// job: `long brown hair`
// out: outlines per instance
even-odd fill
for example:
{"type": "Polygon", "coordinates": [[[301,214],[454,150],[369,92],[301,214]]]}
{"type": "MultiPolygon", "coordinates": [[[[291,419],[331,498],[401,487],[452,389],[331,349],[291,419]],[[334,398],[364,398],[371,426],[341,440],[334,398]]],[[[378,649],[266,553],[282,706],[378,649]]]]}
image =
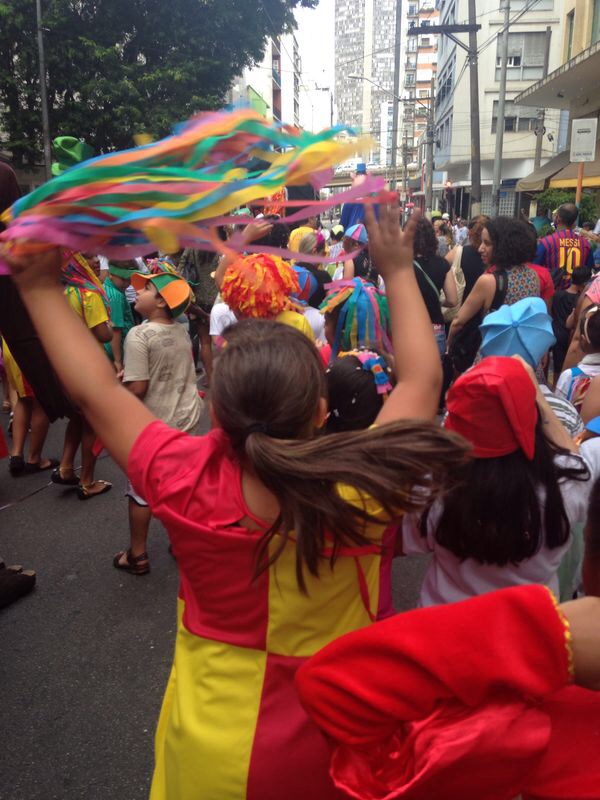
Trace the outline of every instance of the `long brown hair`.
{"type": "Polygon", "coordinates": [[[448,477],[468,459],[469,446],[462,438],[428,422],[402,421],[362,431],[313,436],[320,398],[326,397],[326,379],[320,356],[311,341],[301,332],[277,322],[245,319],[224,333],[227,345],[215,364],[212,389],[213,412],[227,435],[243,468],[254,474],[277,499],[281,512],[262,540],[258,551],[257,574],[276,561],[293,531],[296,542],[296,571],[299,588],[304,589],[303,566],[317,576],[323,550],[330,544],[332,564],[344,545],[366,545],[365,522],[377,520],[364,504],[356,505],[344,497],[339,486],[352,487],[384,510],[390,521],[398,518],[406,511],[423,510],[425,496],[429,503],[452,483],[448,477]],[[279,542],[269,556],[269,544],[278,534],[279,542]]]}

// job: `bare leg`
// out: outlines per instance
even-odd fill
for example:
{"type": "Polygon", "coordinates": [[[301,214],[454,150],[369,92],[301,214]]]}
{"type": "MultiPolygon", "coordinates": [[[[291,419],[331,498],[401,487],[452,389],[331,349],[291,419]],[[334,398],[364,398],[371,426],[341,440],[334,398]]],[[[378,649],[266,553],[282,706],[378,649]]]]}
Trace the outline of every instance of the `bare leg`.
{"type": "Polygon", "coordinates": [[[29,397],[23,398],[18,397],[14,410],[12,433],[12,439],[11,456],[23,456],[25,442],[30,424],[32,412],[32,398],[29,397]]]}
{"type": "Polygon", "coordinates": [[[119,553],[114,557],[113,564],[116,568],[124,569],[133,574],[143,575],[151,571],[146,552],[146,546],[151,515],[150,509],[146,506],[141,506],[130,497],[128,509],[130,532],[130,550],[119,553]]]}
{"type": "Polygon", "coordinates": [[[29,443],[29,457],[27,463],[34,464],[40,464],[41,467],[47,467],[50,462],[48,459],[42,460],[41,455],[43,447],[49,428],[49,421],[47,416],[43,409],[37,400],[33,397],[32,401],[31,420],[31,433],[29,443]]]}
{"type": "Polygon", "coordinates": [[[82,426],[81,449],[82,465],[80,477],[80,487],[84,487],[85,491],[88,496],[103,493],[107,491],[106,487],[111,485],[104,481],[94,481],[94,472],[97,459],[93,452],[93,447],[96,439],[96,435],[94,431],[86,420],[82,417],[82,426]]]}
{"type": "Polygon", "coordinates": [[[199,325],[200,356],[205,370],[207,386],[211,384],[212,378],[213,365],[212,346],[211,339],[208,326],[203,325],[199,325]]]}
{"type": "Polygon", "coordinates": [[[82,431],[82,418],[78,415],[73,415],[69,420],[65,433],[63,449],[59,470],[61,478],[68,479],[74,477],[74,465],[75,457],[81,441],[82,431]]]}
{"type": "Polygon", "coordinates": [[[142,555],[146,550],[149,527],[152,515],[150,509],[146,506],[139,506],[132,498],[128,498],[128,507],[131,544],[130,548],[132,556],[142,555]]]}

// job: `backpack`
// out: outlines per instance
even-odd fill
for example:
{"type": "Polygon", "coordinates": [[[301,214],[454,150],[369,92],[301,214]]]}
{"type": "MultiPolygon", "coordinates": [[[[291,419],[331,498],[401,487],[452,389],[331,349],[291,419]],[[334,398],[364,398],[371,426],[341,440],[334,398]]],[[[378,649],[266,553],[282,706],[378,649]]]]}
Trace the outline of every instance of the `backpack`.
{"type": "MultiPolygon", "coordinates": [[[[481,344],[481,333],[479,328],[485,313],[481,311],[466,323],[464,327],[457,333],[449,349],[449,355],[456,372],[462,373],[472,366],[481,344]]],[[[489,310],[492,311],[498,309],[504,302],[508,287],[508,279],[505,272],[495,272],[494,276],[496,283],[496,291],[489,310]]]]}

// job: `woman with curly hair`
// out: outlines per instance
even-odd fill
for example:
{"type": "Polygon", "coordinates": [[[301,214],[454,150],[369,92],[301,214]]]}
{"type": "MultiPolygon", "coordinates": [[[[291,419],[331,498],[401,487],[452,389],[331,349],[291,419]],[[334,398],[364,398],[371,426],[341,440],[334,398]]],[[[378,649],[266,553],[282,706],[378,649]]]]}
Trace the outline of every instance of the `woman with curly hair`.
{"type": "Polygon", "coordinates": [[[451,307],[457,304],[458,298],[456,283],[448,261],[437,254],[438,244],[436,233],[430,221],[424,218],[420,218],[417,223],[413,247],[415,272],[418,285],[429,314],[440,353],[444,354],[446,347],[446,339],[440,294],[443,288],[445,298],[442,305],[451,307]]]}
{"type": "Polygon", "coordinates": [[[451,325],[448,336],[448,346],[452,355],[452,347],[458,344],[458,335],[468,325],[470,330],[469,343],[465,342],[455,366],[460,373],[472,364],[480,343],[476,334],[482,317],[504,304],[512,305],[525,297],[540,297],[540,283],[537,274],[526,265],[534,259],[536,243],[527,224],[521,220],[507,217],[498,217],[487,221],[481,232],[481,241],[479,252],[484,265],[495,269],[493,274],[485,273],[477,279],[471,291],[451,325]]]}

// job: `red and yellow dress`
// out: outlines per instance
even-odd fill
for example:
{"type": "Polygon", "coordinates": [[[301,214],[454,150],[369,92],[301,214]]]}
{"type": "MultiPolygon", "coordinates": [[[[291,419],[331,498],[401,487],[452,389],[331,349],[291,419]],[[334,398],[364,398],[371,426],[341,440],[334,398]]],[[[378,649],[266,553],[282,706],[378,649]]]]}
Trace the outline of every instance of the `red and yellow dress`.
{"type": "Polygon", "coordinates": [[[389,607],[389,581],[384,586],[380,575],[389,575],[390,548],[382,548],[386,524],[369,526],[373,545],[345,550],[331,570],[325,559],[318,579],[306,574],[307,594],[300,593],[295,578],[295,546],[291,541],[271,568],[253,580],[257,545],[266,526],[256,518],[259,531],[241,527],[239,521],[252,516],[243,500],[240,469],[231,452],[225,432],[217,429],[202,437],[190,437],[155,421],[142,432],[130,454],[128,474],[136,490],[146,497],[153,512],[166,526],[181,573],[180,593],[185,607],[177,635],[174,663],[165,694],[156,736],[156,762],[150,800],[336,800],[346,796],[334,787],[329,774],[329,747],[324,737],[299,704],[293,681],[297,668],[308,657],[340,635],[369,624],[389,607]]]}

